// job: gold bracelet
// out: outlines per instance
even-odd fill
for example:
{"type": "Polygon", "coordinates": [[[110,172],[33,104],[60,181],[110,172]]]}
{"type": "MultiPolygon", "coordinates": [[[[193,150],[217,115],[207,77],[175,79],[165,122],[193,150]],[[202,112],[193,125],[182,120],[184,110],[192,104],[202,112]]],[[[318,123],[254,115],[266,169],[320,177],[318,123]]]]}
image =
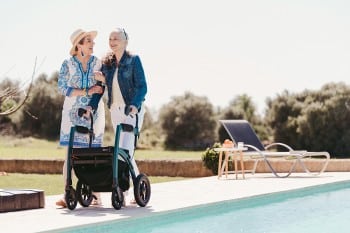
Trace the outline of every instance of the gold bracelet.
{"type": "Polygon", "coordinates": [[[82,96],[89,96],[88,91],[90,90],[87,88],[83,88],[85,89],[82,89],[85,95],[82,96]]]}

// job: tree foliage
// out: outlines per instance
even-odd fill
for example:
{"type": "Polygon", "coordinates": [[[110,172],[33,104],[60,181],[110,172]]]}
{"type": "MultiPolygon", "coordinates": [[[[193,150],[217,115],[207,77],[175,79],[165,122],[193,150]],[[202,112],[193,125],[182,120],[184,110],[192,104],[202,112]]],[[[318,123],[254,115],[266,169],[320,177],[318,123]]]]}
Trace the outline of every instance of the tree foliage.
{"type": "MultiPolygon", "coordinates": [[[[306,149],[310,151],[328,151],[334,157],[348,157],[350,153],[350,97],[350,87],[343,83],[330,83],[325,85],[319,90],[306,90],[300,93],[292,93],[284,91],[273,98],[267,98],[267,109],[263,119],[256,112],[256,108],[250,97],[246,95],[236,96],[230,103],[228,107],[219,112],[213,111],[213,106],[206,97],[200,97],[188,92],[181,96],[173,97],[171,101],[163,106],[159,112],[159,121],[153,120],[151,115],[146,113],[140,141],[140,145],[151,147],[158,146],[163,142],[166,149],[204,149],[218,140],[221,142],[230,137],[219,123],[218,119],[245,119],[249,121],[262,140],[277,141],[291,145],[295,149],[306,149]]],[[[64,98],[57,90],[58,73],[54,73],[50,78],[45,74],[40,75],[35,81],[28,100],[19,111],[9,116],[1,116],[0,121],[0,134],[19,134],[25,136],[33,136],[48,139],[58,139],[59,135],[62,107],[64,98]]],[[[13,98],[1,103],[0,108],[4,110],[16,105],[21,98],[13,95],[13,98]]],[[[0,90],[8,88],[18,88],[19,82],[13,82],[9,79],[5,79],[0,84],[0,90]]],[[[106,121],[110,120],[108,112],[106,121]]]]}
{"type": "MultiPolygon", "coordinates": [[[[244,94],[243,95],[239,95],[234,98],[230,103],[228,107],[224,109],[220,115],[220,119],[244,119],[248,121],[253,127],[259,136],[263,140],[268,140],[268,127],[263,124],[261,117],[257,114],[255,105],[252,100],[248,95],[244,94]]],[[[226,139],[230,138],[224,127],[220,124],[218,131],[219,137],[219,141],[222,142],[226,139]]]]}
{"type": "Polygon", "coordinates": [[[289,144],[295,149],[306,149],[312,151],[328,151],[332,156],[341,157],[346,156],[350,154],[350,147],[349,143],[350,137],[350,87],[342,83],[330,83],[325,85],[318,91],[312,91],[306,90],[299,94],[292,94],[286,91],[279,95],[274,99],[269,99],[268,104],[268,109],[266,117],[267,122],[273,130],[273,135],[275,140],[289,144]]]}
{"type": "Polygon", "coordinates": [[[159,118],[161,127],[165,135],[165,139],[164,144],[167,149],[204,149],[215,141],[215,130],[217,122],[215,119],[213,107],[206,97],[201,97],[197,96],[187,91],[183,96],[172,97],[172,101],[161,108],[159,118]]]}
{"type": "Polygon", "coordinates": [[[57,86],[58,74],[57,72],[52,75],[49,79],[46,74],[43,74],[38,77],[35,82],[28,102],[24,108],[24,114],[22,114],[21,123],[21,130],[23,135],[26,136],[32,135],[33,136],[49,139],[58,139],[59,135],[61,119],[61,115],[64,97],[57,91],[57,86]]]}
{"type": "Polygon", "coordinates": [[[152,109],[151,109],[146,106],[145,107],[146,111],[144,117],[142,128],[141,130],[139,139],[138,148],[154,148],[161,147],[163,141],[162,140],[162,135],[159,123],[154,120],[153,118],[155,114],[152,109]]]}

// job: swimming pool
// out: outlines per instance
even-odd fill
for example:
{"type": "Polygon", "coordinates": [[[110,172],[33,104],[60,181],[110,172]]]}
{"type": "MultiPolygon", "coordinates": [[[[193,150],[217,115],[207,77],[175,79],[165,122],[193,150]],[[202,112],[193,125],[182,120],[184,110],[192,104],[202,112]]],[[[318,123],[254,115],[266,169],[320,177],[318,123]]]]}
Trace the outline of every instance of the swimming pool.
{"type": "Polygon", "coordinates": [[[317,186],[291,191],[271,194],[237,200],[228,201],[196,207],[162,213],[153,214],[147,217],[129,219],[125,220],[112,221],[96,224],[64,229],[54,232],[102,232],[106,233],[111,232],[131,233],[138,232],[149,233],[147,232],[158,233],[207,233],[218,232],[223,233],[234,232],[257,233],[296,233],[308,233],[312,232],[323,233],[346,233],[350,232],[350,225],[348,219],[350,215],[350,182],[339,182],[330,184],[317,186]]]}

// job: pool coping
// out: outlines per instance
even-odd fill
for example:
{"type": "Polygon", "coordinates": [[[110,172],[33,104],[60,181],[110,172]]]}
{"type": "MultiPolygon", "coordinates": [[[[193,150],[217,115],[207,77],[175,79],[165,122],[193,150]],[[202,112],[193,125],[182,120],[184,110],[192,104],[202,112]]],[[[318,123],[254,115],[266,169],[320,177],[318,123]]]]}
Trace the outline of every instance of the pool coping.
{"type": "Polygon", "coordinates": [[[224,178],[219,179],[215,176],[182,180],[163,183],[152,184],[152,194],[151,199],[147,206],[142,208],[128,203],[133,193],[131,189],[127,197],[127,207],[120,210],[116,210],[111,206],[110,193],[102,193],[102,200],[104,205],[100,207],[90,207],[84,208],[79,206],[74,210],[62,209],[55,207],[55,201],[62,197],[59,195],[49,196],[45,197],[45,208],[4,213],[0,213],[1,230],[5,232],[19,232],[24,230],[27,232],[40,232],[49,231],[58,232],[62,229],[87,224],[97,223],[114,220],[147,216],[151,214],[165,212],[173,210],[206,204],[255,196],[265,194],[291,190],[331,183],[345,181],[350,181],[350,172],[326,172],[319,176],[312,176],[302,173],[297,173],[293,174],[288,178],[283,179],[274,177],[271,173],[246,174],[246,179],[235,179],[234,175],[229,175],[228,179],[224,178]]]}

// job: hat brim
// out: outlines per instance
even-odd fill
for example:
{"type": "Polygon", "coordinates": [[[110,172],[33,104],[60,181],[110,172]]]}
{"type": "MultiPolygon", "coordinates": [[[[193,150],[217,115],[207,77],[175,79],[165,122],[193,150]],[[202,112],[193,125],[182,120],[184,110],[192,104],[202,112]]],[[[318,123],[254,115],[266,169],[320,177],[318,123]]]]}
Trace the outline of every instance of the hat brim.
{"type": "Polygon", "coordinates": [[[88,31],[90,32],[85,32],[80,35],[79,35],[72,46],[71,50],[70,51],[70,55],[72,56],[76,55],[76,53],[75,48],[79,41],[85,37],[87,36],[91,36],[92,40],[93,38],[94,40],[97,35],[97,31],[88,31]]]}

